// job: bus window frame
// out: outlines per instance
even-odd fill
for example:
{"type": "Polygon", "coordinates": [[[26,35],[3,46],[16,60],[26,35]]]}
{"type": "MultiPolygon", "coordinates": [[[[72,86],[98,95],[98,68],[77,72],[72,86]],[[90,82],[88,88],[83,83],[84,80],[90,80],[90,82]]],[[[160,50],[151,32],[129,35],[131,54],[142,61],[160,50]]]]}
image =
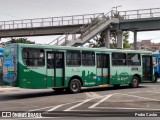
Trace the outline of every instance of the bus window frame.
{"type": "MultiPolygon", "coordinates": [[[[68,67],[78,67],[82,65],[81,52],[80,50],[66,50],[66,59],[65,60],[67,68],[68,67]],[[74,52],[72,53],[76,52],[79,53],[80,57],[79,58],[80,64],[78,65],[68,65],[68,61],[67,63],[68,57],[67,59],[68,52],[74,52]]],[[[74,59],[72,60],[76,60],[78,59],[74,59]]]]}
{"type": "Polygon", "coordinates": [[[22,56],[22,60],[24,65],[28,67],[44,67],[46,62],[45,61],[45,50],[42,48],[33,48],[26,47],[22,48],[22,52],[21,50],[22,56]],[[33,49],[31,50],[35,49],[39,50],[43,50],[43,57],[41,58],[23,58],[23,55],[24,49],[33,49]],[[44,60],[43,64],[44,62],[44,65],[27,65],[25,61],[24,63],[24,59],[27,59],[25,60],[30,59],[28,60],[33,59],[40,59],[44,60]]]}
{"type": "Polygon", "coordinates": [[[111,57],[112,61],[112,66],[116,67],[114,66],[121,66],[119,67],[123,66],[122,67],[127,65],[126,60],[127,53],[121,52],[113,52],[111,53],[112,57],[111,55],[112,59],[111,57]],[[125,54],[125,59],[113,59],[113,54],[125,54]],[[124,60],[125,62],[125,64],[123,65],[115,65],[113,64],[113,60],[124,60]]]}
{"type": "Polygon", "coordinates": [[[127,53],[126,56],[126,65],[129,66],[141,66],[141,55],[138,53],[127,53]],[[139,60],[139,65],[130,65],[128,64],[128,60],[132,60],[127,58],[128,56],[128,54],[138,54],[139,60]]]}
{"type": "Polygon", "coordinates": [[[94,51],[82,51],[81,54],[81,64],[82,66],[93,67],[96,65],[96,60],[95,62],[96,59],[95,58],[96,56],[94,51]],[[82,56],[83,58],[83,53],[92,53],[93,56],[94,54],[94,59],[93,57],[94,61],[94,65],[85,65],[83,64],[83,60],[82,56]]]}

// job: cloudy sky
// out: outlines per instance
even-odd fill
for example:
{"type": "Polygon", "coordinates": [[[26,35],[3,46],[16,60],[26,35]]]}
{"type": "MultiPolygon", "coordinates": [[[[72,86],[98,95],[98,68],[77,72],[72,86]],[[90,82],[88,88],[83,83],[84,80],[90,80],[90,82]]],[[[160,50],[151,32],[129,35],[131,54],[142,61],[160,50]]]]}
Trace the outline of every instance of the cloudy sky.
{"type": "MultiPolygon", "coordinates": [[[[160,0],[0,0],[0,21],[7,20],[18,20],[23,19],[42,18],[49,17],[66,16],[71,15],[99,13],[105,13],[109,12],[112,8],[112,7],[119,6],[123,6],[118,8],[118,10],[122,11],[123,10],[146,9],[151,8],[160,8],[160,0]]],[[[138,40],[151,39],[152,39],[152,42],[160,42],[160,31],[153,31],[151,32],[139,32],[138,35],[138,40]]],[[[53,40],[53,36],[44,37],[40,36],[42,37],[38,37],[28,38],[37,43],[48,43],[53,40]]],[[[131,32],[129,39],[131,43],[133,40],[133,36],[131,32]]],[[[6,41],[6,39],[2,39],[2,41],[6,41]]]]}

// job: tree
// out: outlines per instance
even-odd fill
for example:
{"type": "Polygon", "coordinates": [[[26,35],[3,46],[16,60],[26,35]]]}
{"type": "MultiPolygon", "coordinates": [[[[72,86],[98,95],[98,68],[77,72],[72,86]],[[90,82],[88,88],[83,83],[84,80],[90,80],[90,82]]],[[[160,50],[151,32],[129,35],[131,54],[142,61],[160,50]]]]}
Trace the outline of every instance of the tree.
{"type": "Polygon", "coordinates": [[[10,38],[12,39],[5,43],[7,44],[14,43],[19,43],[30,44],[34,44],[36,43],[29,40],[26,38],[10,38]]]}
{"type": "MultiPolygon", "coordinates": [[[[90,46],[94,47],[95,48],[101,47],[105,47],[105,31],[103,31],[93,39],[95,42],[90,42],[90,46]]],[[[111,41],[110,48],[114,49],[117,48],[117,36],[116,32],[112,32],[111,34],[110,32],[110,39],[111,41]]],[[[129,36],[129,32],[128,31],[124,31],[126,32],[123,32],[123,48],[130,48],[130,45],[128,40],[129,36]]]]}
{"type": "MultiPolygon", "coordinates": [[[[105,47],[105,30],[100,33],[100,34],[93,38],[93,40],[96,42],[91,42],[90,45],[92,47],[105,47]]],[[[111,45],[110,43],[110,48],[117,48],[117,33],[115,32],[111,32],[110,35],[111,45]]],[[[128,40],[129,36],[129,32],[128,31],[124,31],[126,32],[123,32],[123,48],[130,48],[130,45],[128,40]]],[[[117,13],[113,13],[113,17],[115,18],[124,19],[123,16],[120,15],[119,12],[115,12],[117,13]]],[[[96,21],[101,21],[98,19],[94,19],[90,22],[94,23],[96,21]]]]}
{"type": "Polygon", "coordinates": [[[129,31],[125,31],[123,34],[123,48],[130,48],[131,46],[129,43],[128,39],[129,37],[129,31]]]}

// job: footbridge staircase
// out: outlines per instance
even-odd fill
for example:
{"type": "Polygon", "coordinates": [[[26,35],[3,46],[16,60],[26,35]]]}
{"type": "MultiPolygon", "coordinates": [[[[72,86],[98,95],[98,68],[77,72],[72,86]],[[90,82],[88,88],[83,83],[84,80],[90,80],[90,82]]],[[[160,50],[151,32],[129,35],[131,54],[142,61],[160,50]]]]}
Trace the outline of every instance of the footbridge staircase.
{"type": "Polygon", "coordinates": [[[114,17],[113,12],[114,11],[110,11],[110,12],[101,16],[99,16],[93,19],[92,22],[80,27],[79,29],[70,33],[66,33],[55,39],[51,42],[48,44],[51,44],[63,46],[80,46],[85,44],[86,43],[98,34],[102,32],[104,30],[108,28],[109,30],[111,26],[111,24],[115,24],[119,23],[119,18],[114,17]]]}

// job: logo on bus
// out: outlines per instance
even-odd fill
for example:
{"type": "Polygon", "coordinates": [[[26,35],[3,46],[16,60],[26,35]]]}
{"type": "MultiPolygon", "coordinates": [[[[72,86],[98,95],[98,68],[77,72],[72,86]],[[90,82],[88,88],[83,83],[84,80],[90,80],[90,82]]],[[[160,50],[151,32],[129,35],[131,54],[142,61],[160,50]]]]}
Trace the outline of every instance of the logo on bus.
{"type": "Polygon", "coordinates": [[[30,72],[32,70],[28,69],[24,69],[24,72],[30,72]]]}

